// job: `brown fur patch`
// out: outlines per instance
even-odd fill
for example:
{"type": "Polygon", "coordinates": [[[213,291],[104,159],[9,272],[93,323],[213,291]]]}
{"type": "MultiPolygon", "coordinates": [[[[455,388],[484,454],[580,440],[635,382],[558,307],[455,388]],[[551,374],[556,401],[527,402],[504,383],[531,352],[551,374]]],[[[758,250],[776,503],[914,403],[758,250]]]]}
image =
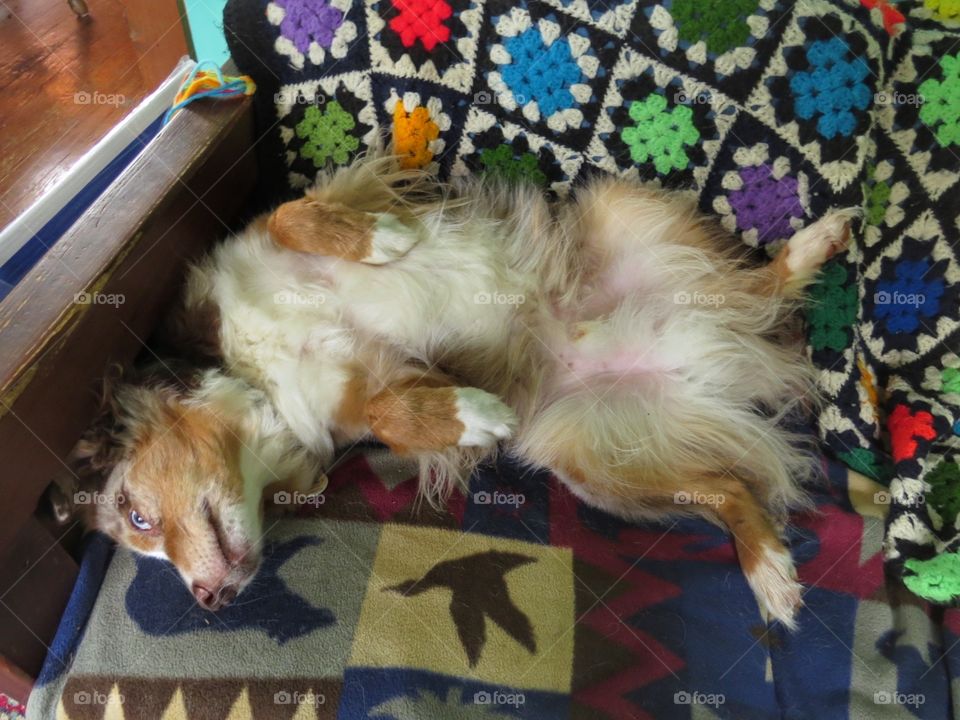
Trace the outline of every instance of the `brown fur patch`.
{"type": "Polygon", "coordinates": [[[130,545],[141,552],[148,553],[163,549],[163,542],[162,537],[139,533],[135,531],[130,531],[127,536],[127,540],[130,545]]]}
{"type": "Polygon", "coordinates": [[[341,204],[303,198],[281,205],[270,217],[268,223],[269,232],[277,243],[283,247],[299,252],[338,257],[352,261],[359,261],[371,256],[375,219],[373,215],[352,209],[341,204]]]}
{"type": "Polygon", "coordinates": [[[705,499],[703,505],[711,509],[733,536],[740,564],[745,573],[751,573],[763,557],[765,547],[783,551],[783,545],[768,514],[743,482],[729,475],[705,475],[688,484],[693,497],[705,499]]]}
{"type": "Polygon", "coordinates": [[[168,559],[178,568],[192,569],[196,560],[191,552],[191,543],[189,537],[179,523],[172,523],[164,530],[164,545],[168,559]]]}
{"type": "Polygon", "coordinates": [[[464,425],[457,417],[456,387],[425,387],[423,382],[402,383],[391,386],[372,397],[366,406],[366,414],[369,426],[375,435],[397,453],[436,450],[457,445],[465,429],[464,425]]]}
{"type": "Polygon", "coordinates": [[[194,575],[203,574],[209,559],[195,555],[198,542],[209,530],[209,520],[204,505],[205,492],[215,487],[220,496],[242,498],[242,477],[239,466],[239,439],[229,425],[208,408],[183,405],[172,397],[155,410],[159,414],[149,426],[149,432],[137,440],[132,455],[133,461],[125,485],[130,500],[121,508],[127,543],[145,552],[163,549],[176,566],[194,575]],[[152,531],[142,532],[133,528],[126,517],[133,508],[155,525],[152,531]]]}
{"type": "Polygon", "coordinates": [[[793,274],[788,265],[788,259],[790,251],[788,245],[784,245],[773,260],[766,266],[769,273],[764,276],[763,280],[765,283],[766,287],[761,289],[773,295],[784,293],[789,286],[793,278],[793,274]]]}
{"type": "Polygon", "coordinates": [[[351,369],[350,374],[342,389],[342,397],[340,403],[334,412],[333,419],[338,432],[346,438],[360,436],[368,430],[366,408],[368,397],[368,379],[367,374],[362,368],[356,367],[351,369]]]}
{"type": "MultiPolygon", "coordinates": [[[[193,468],[198,474],[219,475],[223,467],[224,459],[232,456],[231,446],[236,440],[223,421],[207,408],[185,406],[174,401],[166,404],[162,410],[162,421],[151,427],[151,432],[140,438],[134,448],[131,477],[146,477],[155,473],[168,474],[178,469],[193,468]]],[[[171,483],[158,483],[153,489],[161,489],[171,483]]]]}

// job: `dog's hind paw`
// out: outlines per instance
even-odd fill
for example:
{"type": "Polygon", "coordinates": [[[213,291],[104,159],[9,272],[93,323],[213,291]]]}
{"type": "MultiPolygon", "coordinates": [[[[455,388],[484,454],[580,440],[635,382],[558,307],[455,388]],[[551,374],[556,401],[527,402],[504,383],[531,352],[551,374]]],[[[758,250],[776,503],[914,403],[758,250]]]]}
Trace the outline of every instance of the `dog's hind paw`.
{"type": "Polygon", "coordinates": [[[491,447],[511,436],[516,427],[517,419],[513,411],[496,396],[479,389],[467,387],[456,389],[457,419],[465,426],[457,445],[463,447],[491,447]]]}
{"type": "Polygon", "coordinates": [[[762,615],[766,618],[779,621],[787,630],[794,631],[797,627],[797,614],[802,604],[803,587],[797,580],[797,574],[790,553],[784,548],[776,549],[769,547],[764,547],[761,555],[746,573],[747,580],[757,599],[762,615]]]}
{"type": "Polygon", "coordinates": [[[830,211],[816,222],[797,232],[788,242],[789,254],[786,261],[793,274],[804,275],[818,270],[822,264],[839,252],[846,249],[850,239],[850,223],[862,214],[858,208],[844,208],[830,211]]]}

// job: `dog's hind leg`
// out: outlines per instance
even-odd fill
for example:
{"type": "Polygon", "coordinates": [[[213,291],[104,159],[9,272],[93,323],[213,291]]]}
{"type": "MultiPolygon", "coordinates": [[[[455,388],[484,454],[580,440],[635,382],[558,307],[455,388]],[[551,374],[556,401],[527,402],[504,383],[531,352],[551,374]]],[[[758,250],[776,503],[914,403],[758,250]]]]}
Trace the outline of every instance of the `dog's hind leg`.
{"type": "Polygon", "coordinates": [[[744,483],[732,476],[719,474],[700,478],[689,484],[690,489],[685,498],[716,516],[732,535],[741,567],[752,590],[765,614],[779,621],[790,630],[796,629],[796,613],[801,604],[802,586],[798,583],[795,568],[789,551],[784,545],[770,517],[744,483]]]}
{"type": "Polygon", "coordinates": [[[418,381],[391,384],[368,400],[365,409],[368,425],[375,436],[396,452],[403,454],[439,450],[451,447],[492,447],[499,441],[510,437],[516,425],[515,414],[498,397],[477,388],[452,386],[425,386],[418,381]]]}
{"type": "Polygon", "coordinates": [[[556,471],[574,493],[588,503],[629,519],[655,518],[682,513],[704,516],[726,528],[731,534],[742,570],[764,616],[777,620],[790,630],[796,629],[796,612],[802,604],[802,586],[798,583],[791,555],[783,543],[770,515],[743,481],[730,474],[707,472],[680,477],[664,474],[641,474],[618,468],[614,477],[586,470],[571,459],[556,471]]]}
{"type": "Polygon", "coordinates": [[[278,245],[294,251],[340,258],[351,261],[374,265],[382,265],[400,259],[416,245],[420,238],[418,231],[412,226],[413,221],[405,222],[392,212],[370,213],[348,207],[339,203],[302,198],[282,205],[271,214],[268,221],[268,229],[273,239],[278,245]]]}

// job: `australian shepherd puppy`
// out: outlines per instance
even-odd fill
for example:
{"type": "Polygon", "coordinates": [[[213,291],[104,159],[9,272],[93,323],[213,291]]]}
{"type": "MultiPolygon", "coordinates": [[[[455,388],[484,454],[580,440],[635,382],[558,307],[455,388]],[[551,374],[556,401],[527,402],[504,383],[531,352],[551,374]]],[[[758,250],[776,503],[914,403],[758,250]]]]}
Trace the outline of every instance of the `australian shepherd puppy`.
{"type": "Polygon", "coordinates": [[[263,496],[278,488],[308,493],[337,446],[369,436],[420,460],[422,493],[439,501],[497,446],[528,464],[547,467],[582,501],[630,520],[681,514],[705,517],[729,529],[746,577],[766,615],[793,628],[802,590],[780,535],[788,509],[804,503],[801,485],[815,465],[808,448],[781,422],[790,409],[814,403],[814,374],[791,314],[823,262],[846,244],[851,211],[834,211],[794,235],[770,264],[748,262],[742,245],[684,196],[617,179],[592,179],[567,202],[551,203],[538,190],[473,179],[449,187],[375,157],[322,176],[303,198],[280,206],[219,247],[191,270],[179,325],[196,343],[212,347],[227,370],[197,373],[188,383],[152,382],[120,388],[108,423],[88,438],[80,453],[108,471],[105,491],[124,500],[97,506],[97,525],[128,548],[172,560],[201,604],[213,610],[234,598],[257,569],[263,496]]]}

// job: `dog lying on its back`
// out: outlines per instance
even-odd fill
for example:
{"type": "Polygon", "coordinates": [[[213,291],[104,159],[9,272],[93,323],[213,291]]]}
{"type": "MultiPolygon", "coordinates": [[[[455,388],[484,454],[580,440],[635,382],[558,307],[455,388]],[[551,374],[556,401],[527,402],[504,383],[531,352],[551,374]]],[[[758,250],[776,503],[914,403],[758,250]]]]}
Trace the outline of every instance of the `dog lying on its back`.
{"type": "Polygon", "coordinates": [[[115,400],[117,422],[110,432],[92,433],[81,453],[110,469],[105,490],[126,496],[126,504],[98,506],[97,524],[124,546],[172,560],[201,604],[213,610],[234,598],[256,571],[264,490],[309,490],[338,445],[372,435],[394,450],[420,458],[422,493],[439,500],[498,444],[524,462],[549,468],[583,501],[631,520],[680,513],[704,516],[730,529],[746,577],[767,614],[792,628],[801,597],[792,562],[777,533],[789,508],[804,503],[800,485],[814,465],[799,441],[779,423],[790,408],[813,395],[813,374],[789,317],[822,263],[846,244],[851,211],[834,212],[796,234],[765,268],[746,263],[741,244],[681,196],[614,179],[592,181],[569,202],[550,205],[537,190],[470,180],[451,189],[384,159],[369,159],[321,177],[304,198],[281,206],[220,246],[190,272],[180,323],[184,331],[211,343],[233,375],[207,370],[186,390],[163,383],[122,387],[115,400]]]}

